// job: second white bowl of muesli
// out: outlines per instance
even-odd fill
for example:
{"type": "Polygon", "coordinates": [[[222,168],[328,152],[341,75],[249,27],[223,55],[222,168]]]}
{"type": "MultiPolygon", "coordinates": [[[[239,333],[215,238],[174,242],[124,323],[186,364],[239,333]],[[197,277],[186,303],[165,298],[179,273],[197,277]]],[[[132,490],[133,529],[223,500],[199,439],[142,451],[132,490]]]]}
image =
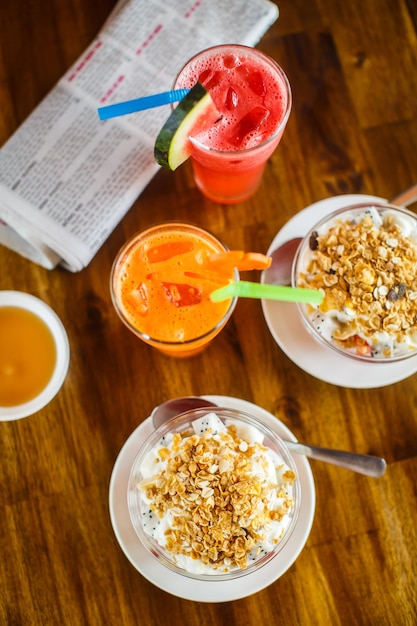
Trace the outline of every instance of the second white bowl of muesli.
{"type": "Polygon", "coordinates": [[[293,263],[292,276],[292,286],[320,289],[324,292],[323,302],[319,306],[296,305],[306,327],[320,343],[341,354],[364,362],[377,363],[391,363],[417,355],[417,216],[407,209],[384,203],[362,203],[337,210],[320,221],[307,233],[299,247],[293,263]]]}
{"type": "Polygon", "coordinates": [[[242,411],[217,407],[214,411],[206,408],[192,410],[170,420],[158,429],[145,441],[133,463],[128,484],[128,506],[131,521],[140,541],[157,560],[171,570],[194,579],[212,581],[235,579],[255,571],[279,556],[280,551],[289,539],[297,523],[301,500],[301,488],[294,461],[285,444],[277,434],[260,420],[242,411]]]}

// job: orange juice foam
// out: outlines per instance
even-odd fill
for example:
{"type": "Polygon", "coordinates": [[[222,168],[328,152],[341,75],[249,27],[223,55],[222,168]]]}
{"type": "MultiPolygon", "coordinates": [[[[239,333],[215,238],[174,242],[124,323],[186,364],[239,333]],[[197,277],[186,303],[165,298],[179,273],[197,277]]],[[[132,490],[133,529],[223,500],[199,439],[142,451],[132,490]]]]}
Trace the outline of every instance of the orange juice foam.
{"type": "Polygon", "coordinates": [[[201,348],[219,332],[227,320],[232,300],[216,303],[211,302],[209,295],[213,290],[227,283],[235,277],[230,269],[226,274],[207,268],[207,259],[211,254],[225,251],[224,246],[213,236],[196,227],[184,225],[169,224],[154,227],[132,239],[121,252],[114,265],[112,281],[112,297],[119,314],[128,327],[145,341],[170,353],[182,353],[201,348]]]}

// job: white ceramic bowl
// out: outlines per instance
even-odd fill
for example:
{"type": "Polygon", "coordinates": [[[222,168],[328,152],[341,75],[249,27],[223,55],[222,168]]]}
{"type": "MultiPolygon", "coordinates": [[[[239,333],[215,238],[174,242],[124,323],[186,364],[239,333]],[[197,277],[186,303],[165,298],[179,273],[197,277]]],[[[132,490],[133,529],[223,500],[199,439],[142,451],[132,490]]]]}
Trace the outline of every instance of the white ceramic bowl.
{"type": "Polygon", "coordinates": [[[295,256],[292,272],[292,285],[303,287],[322,288],[325,294],[324,302],[318,307],[300,304],[296,306],[306,328],[320,344],[341,355],[362,362],[386,364],[417,356],[417,216],[407,209],[383,203],[371,203],[367,202],[338,209],[315,224],[304,237],[295,256]],[[358,225],[366,215],[370,222],[370,236],[362,232],[363,240],[357,237],[358,225]],[[392,222],[401,229],[397,235],[389,230],[385,220],[392,222]],[[409,265],[407,280],[399,279],[400,272],[409,265]],[[409,326],[406,330],[402,324],[404,308],[408,309],[406,314],[409,326]],[[342,293],[346,294],[345,305],[338,296],[342,293]],[[361,315],[365,321],[365,327],[357,320],[361,315]],[[367,311],[360,311],[367,298],[367,311]],[[355,254],[351,256],[347,253],[355,247],[355,254]],[[347,243],[346,232],[353,238],[347,243]],[[360,288],[360,297],[354,292],[360,288]],[[333,233],[332,239],[327,238],[333,233]]]}
{"type": "Polygon", "coordinates": [[[32,415],[47,405],[59,391],[65,379],[69,365],[70,351],[67,334],[63,325],[56,313],[44,302],[38,298],[28,293],[17,291],[0,291],[0,307],[17,307],[28,311],[39,317],[46,325],[52,334],[56,348],[56,360],[54,369],[51,377],[46,385],[38,395],[28,402],[14,406],[0,406],[0,421],[10,421],[20,419],[32,415]]]}

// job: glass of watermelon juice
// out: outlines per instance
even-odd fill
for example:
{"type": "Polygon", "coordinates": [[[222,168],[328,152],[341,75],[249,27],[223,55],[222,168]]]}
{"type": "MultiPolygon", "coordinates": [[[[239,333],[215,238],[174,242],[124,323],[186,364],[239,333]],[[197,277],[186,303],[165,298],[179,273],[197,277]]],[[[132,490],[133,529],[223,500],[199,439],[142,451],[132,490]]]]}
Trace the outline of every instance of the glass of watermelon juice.
{"type": "Polygon", "coordinates": [[[194,129],[191,138],[191,156],[196,184],[205,196],[221,203],[233,204],[249,198],[259,186],[265,164],[279,143],[291,111],[292,98],[290,84],[283,70],[274,60],[256,49],[239,45],[230,44],[212,47],[191,58],[179,73],[174,84],[174,88],[190,88],[198,81],[209,91],[219,113],[219,120],[208,128],[194,129]]]}
{"type": "Polygon", "coordinates": [[[232,267],[213,267],[207,259],[213,254],[227,252],[228,248],[215,236],[199,227],[192,224],[176,222],[167,222],[152,226],[138,233],[125,243],[116,257],[111,271],[110,286],[112,300],[117,313],[126,326],[144,342],[173,357],[189,357],[203,350],[227,323],[235,307],[237,298],[233,298],[217,303],[211,301],[209,295],[213,290],[234,280],[239,280],[239,272],[232,267]]]}

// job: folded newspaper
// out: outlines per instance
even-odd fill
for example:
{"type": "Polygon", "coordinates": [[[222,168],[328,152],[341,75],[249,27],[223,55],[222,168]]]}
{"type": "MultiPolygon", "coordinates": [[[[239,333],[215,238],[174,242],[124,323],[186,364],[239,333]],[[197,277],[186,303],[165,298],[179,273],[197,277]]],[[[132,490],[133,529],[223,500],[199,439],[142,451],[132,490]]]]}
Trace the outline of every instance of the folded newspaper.
{"type": "Polygon", "coordinates": [[[48,269],[61,265],[73,272],[79,271],[88,265],[100,247],[159,169],[153,157],[153,147],[156,135],[168,116],[170,108],[164,107],[100,122],[97,107],[169,90],[177,72],[190,56],[207,47],[223,43],[238,43],[254,46],[278,16],[278,6],[267,0],[120,0],[91,45],[0,150],[0,243],[32,261],[48,269]]]}

